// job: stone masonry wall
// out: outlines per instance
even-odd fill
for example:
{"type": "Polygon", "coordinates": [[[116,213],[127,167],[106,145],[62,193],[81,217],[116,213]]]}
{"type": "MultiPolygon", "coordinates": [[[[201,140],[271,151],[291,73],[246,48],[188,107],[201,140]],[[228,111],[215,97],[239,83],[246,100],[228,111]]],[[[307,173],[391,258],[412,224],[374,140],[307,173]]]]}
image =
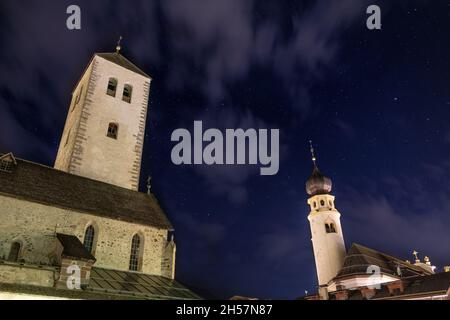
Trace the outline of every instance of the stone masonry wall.
{"type": "Polygon", "coordinates": [[[79,151],[82,140],[82,133],[86,130],[81,124],[87,116],[83,109],[86,102],[86,98],[89,87],[90,78],[94,64],[90,64],[77,85],[72,95],[72,99],[68,111],[65,125],[61,139],[55,163],[55,168],[64,171],[69,172],[70,170],[71,163],[76,163],[79,158],[79,151]]]}
{"type": "Polygon", "coordinates": [[[97,260],[94,266],[127,271],[129,267],[129,262],[132,236],[137,233],[143,238],[142,265],[142,273],[167,276],[172,273],[171,266],[167,265],[163,268],[163,259],[167,257],[167,231],[147,226],[120,221],[72,211],[64,209],[21,200],[0,195],[0,216],[2,220],[0,227],[0,258],[7,258],[12,244],[15,240],[22,243],[21,258],[27,263],[48,265],[57,264],[57,241],[55,237],[55,232],[76,235],[83,242],[85,230],[91,223],[96,231],[96,247],[94,254],[97,260]]]}

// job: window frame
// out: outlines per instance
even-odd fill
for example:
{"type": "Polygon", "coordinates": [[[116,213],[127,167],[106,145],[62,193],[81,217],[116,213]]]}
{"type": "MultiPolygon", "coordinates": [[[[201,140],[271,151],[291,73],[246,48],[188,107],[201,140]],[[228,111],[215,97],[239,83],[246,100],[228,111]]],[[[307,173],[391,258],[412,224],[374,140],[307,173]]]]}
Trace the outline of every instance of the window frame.
{"type": "Polygon", "coordinates": [[[123,89],[122,96],[122,101],[126,102],[131,104],[133,90],[133,86],[129,84],[125,84],[123,89]],[[125,95],[126,92],[128,92],[128,96],[125,95]]]}
{"type": "Polygon", "coordinates": [[[106,94],[112,97],[116,97],[117,90],[118,84],[118,79],[114,77],[110,77],[108,81],[106,93],[108,93],[106,94]],[[110,85],[114,85],[114,89],[112,89],[111,90],[110,85]]]}
{"type": "Polygon", "coordinates": [[[23,244],[19,241],[15,240],[11,245],[10,250],[8,256],[8,261],[13,262],[19,262],[19,261],[21,258],[21,256],[23,248],[23,244]],[[18,249],[17,250],[16,247],[16,245],[18,245],[18,249]],[[15,250],[13,251],[14,248],[15,250]],[[14,257],[13,255],[14,253],[14,257]]]}
{"type": "Polygon", "coordinates": [[[119,124],[114,122],[110,122],[108,125],[107,133],[107,137],[117,140],[118,138],[119,124]]]}
{"type": "Polygon", "coordinates": [[[130,253],[129,264],[129,268],[128,266],[129,271],[137,272],[141,272],[142,270],[142,262],[143,258],[142,255],[143,251],[144,239],[142,235],[138,233],[135,233],[132,238],[131,242],[130,253]],[[136,238],[138,242],[136,244],[136,238]]]}
{"type": "Polygon", "coordinates": [[[93,256],[95,253],[96,245],[96,241],[97,231],[93,224],[90,224],[86,227],[83,240],[83,245],[93,256]],[[90,247],[88,247],[87,242],[88,240],[90,244],[90,247]]]}
{"type": "Polygon", "coordinates": [[[2,172],[11,173],[13,168],[14,162],[6,159],[1,159],[0,162],[0,172],[2,172]]]}

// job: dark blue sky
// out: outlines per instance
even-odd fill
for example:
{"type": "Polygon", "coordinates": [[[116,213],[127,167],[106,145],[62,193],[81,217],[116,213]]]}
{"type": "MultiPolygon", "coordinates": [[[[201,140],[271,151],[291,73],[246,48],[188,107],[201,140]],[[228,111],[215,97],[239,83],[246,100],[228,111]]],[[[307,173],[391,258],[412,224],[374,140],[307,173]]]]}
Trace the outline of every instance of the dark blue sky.
{"type": "Polygon", "coordinates": [[[293,298],[315,290],[316,277],[307,216],[308,212],[304,184],[312,169],[307,141],[313,139],[318,155],[319,168],[333,179],[337,207],[341,213],[347,249],[355,242],[410,260],[414,248],[439,267],[450,264],[450,50],[450,1],[366,1],[362,0],[316,1],[167,0],[161,1],[23,1],[1,0],[0,8],[0,152],[13,151],[17,156],[53,166],[71,96],[71,91],[93,53],[113,51],[119,35],[123,36],[123,54],[153,77],[142,171],[142,191],[147,174],[153,177],[153,190],[176,228],[177,254],[177,279],[205,290],[217,297],[228,297],[235,294],[271,298],[293,298]],[[277,176],[260,176],[257,168],[247,166],[191,167],[172,165],[170,158],[172,131],[177,128],[192,128],[193,120],[202,120],[205,127],[230,128],[280,128],[280,170],[277,176]],[[82,31],[69,31],[65,26],[67,6],[75,3],[82,9],[82,31]],[[382,8],[382,31],[369,31],[366,27],[366,7],[376,3],[382,8]]]}

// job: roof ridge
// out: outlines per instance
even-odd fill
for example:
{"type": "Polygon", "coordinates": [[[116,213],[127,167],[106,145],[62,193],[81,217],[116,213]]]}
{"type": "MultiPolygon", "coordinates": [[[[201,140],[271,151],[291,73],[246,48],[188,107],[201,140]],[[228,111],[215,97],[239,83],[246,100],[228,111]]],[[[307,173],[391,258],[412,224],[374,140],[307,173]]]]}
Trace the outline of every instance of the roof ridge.
{"type": "Polygon", "coordinates": [[[97,180],[87,177],[67,172],[47,165],[32,161],[20,158],[15,157],[15,159],[24,162],[42,167],[48,170],[54,171],[59,173],[63,175],[72,176],[82,179],[91,181],[95,183],[101,184],[105,184],[112,187],[121,189],[126,190],[131,192],[135,192],[141,194],[147,194],[145,193],[133,190],[123,187],[112,184],[98,180],[97,180]]]}
{"type": "Polygon", "coordinates": [[[3,195],[41,204],[70,210],[137,224],[141,224],[163,229],[174,230],[170,222],[155,196],[89,178],[59,170],[49,166],[23,159],[18,158],[18,165],[9,175],[0,175],[0,194],[3,195]]]}
{"type": "MultiPolygon", "coordinates": [[[[371,248],[357,243],[353,243],[349,251],[350,251],[352,247],[360,247],[381,255],[389,259],[393,260],[397,262],[401,262],[402,264],[403,265],[408,267],[414,270],[419,271],[426,272],[426,270],[422,268],[411,263],[409,263],[401,259],[377,250],[371,248]]],[[[366,254],[360,252],[359,254],[367,256],[366,254]]],[[[379,260],[381,260],[376,257],[370,256],[375,259],[379,260]]]]}
{"type": "Polygon", "coordinates": [[[150,79],[152,79],[150,76],[135,64],[128,59],[123,55],[121,53],[113,52],[98,52],[94,53],[94,56],[98,56],[109,61],[118,65],[124,68],[132,71],[150,79]],[[137,70],[133,70],[125,66],[114,61],[112,61],[106,58],[106,56],[111,56],[118,57],[122,59],[132,67],[136,69],[137,70]]]}

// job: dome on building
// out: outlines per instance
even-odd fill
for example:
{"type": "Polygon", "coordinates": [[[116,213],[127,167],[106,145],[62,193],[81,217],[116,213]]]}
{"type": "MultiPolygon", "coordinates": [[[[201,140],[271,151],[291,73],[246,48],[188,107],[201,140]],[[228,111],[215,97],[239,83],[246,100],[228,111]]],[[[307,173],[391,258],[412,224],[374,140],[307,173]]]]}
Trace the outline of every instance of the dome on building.
{"type": "Polygon", "coordinates": [[[331,192],[332,187],[332,183],[331,179],[322,174],[319,170],[316,164],[314,163],[313,171],[310,177],[306,182],[306,190],[307,194],[312,196],[314,195],[323,194],[327,194],[331,192]]]}

